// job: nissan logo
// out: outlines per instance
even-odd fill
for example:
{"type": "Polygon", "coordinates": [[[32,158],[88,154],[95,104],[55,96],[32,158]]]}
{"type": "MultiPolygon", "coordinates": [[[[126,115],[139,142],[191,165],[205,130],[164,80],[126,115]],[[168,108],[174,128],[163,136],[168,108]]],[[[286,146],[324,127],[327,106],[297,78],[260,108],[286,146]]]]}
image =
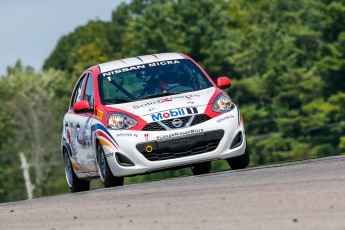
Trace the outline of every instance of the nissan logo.
{"type": "Polygon", "coordinates": [[[181,127],[183,123],[181,119],[175,119],[172,121],[172,125],[177,128],[181,127]]]}

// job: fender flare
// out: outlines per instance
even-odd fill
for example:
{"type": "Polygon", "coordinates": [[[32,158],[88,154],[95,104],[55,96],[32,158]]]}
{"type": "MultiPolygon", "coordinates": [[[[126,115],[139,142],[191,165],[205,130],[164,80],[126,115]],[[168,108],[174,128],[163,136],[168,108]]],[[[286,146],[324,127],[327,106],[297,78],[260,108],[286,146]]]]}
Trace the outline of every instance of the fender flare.
{"type": "Polygon", "coordinates": [[[62,140],[62,147],[61,149],[63,154],[63,149],[65,148],[69,157],[72,158],[72,150],[70,145],[64,137],[62,140]]]}

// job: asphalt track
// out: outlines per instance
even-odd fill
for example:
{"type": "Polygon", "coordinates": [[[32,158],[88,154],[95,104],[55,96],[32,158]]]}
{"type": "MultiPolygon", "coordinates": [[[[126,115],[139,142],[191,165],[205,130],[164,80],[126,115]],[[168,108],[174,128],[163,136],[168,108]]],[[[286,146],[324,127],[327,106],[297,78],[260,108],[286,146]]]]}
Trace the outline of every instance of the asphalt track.
{"type": "Polygon", "coordinates": [[[70,194],[48,197],[25,201],[0,204],[0,229],[140,229],[269,229],[275,230],[284,229],[345,229],[345,156],[333,157],[265,167],[251,168],[243,170],[222,172],[201,176],[193,176],[126,186],[120,188],[102,189],[76,194],[70,194]]]}

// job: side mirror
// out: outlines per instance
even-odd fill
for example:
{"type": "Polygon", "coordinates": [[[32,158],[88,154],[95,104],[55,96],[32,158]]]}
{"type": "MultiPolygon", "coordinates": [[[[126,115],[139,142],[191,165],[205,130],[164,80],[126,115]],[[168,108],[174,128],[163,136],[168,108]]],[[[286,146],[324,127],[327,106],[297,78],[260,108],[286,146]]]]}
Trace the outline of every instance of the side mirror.
{"type": "Polygon", "coordinates": [[[91,108],[89,102],[86,100],[81,100],[83,101],[79,101],[75,103],[73,109],[75,113],[91,112],[91,108]]]}
{"type": "Polygon", "coordinates": [[[225,88],[231,87],[231,82],[229,78],[227,77],[219,77],[217,80],[217,86],[222,89],[226,89],[225,88]]]}

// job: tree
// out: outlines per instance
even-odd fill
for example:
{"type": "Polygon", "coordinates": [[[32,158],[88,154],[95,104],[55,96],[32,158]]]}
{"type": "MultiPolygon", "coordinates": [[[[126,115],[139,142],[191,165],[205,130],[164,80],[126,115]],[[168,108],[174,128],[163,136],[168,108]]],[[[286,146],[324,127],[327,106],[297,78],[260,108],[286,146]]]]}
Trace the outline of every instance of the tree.
{"type": "Polygon", "coordinates": [[[43,68],[46,69],[53,68],[79,74],[81,72],[85,69],[96,64],[107,61],[113,57],[112,50],[114,49],[110,43],[110,36],[112,33],[112,27],[110,23],[99,21],[91,21],[85,26],[78,27],[73,33],[66,36],[64,36],[59,40],[56,48],[45,62],[43,68]]]}
{"type": "MultiPolygon", "coordinates": [[[[25,68],[19,63],[13,68],[9,68],[9,75],[1,79],[0,83],[2,107],[7,109],[0,112],[0,120],[4,120],[5,124],[0,135],[4,135],[5,142],[1,142],[0,154],[4,160],[3,168],[7,174],[6,178],[1,178],[2,183],[8,184],[7,189],[13,189],[13,186],[19,186],[14,190],[21,191],[19,194],[12,194],[6,199],[22,199],[25,193],[24,187],[13,184],[23,180],[20,171],[19,151],[22,151],[27,155],[32,168],[31,172],[34,177],[35,189],[35,196],[40,196],[46,193],[45,190],[51,186],[55,186],[51,178],[57,178],[56,170],[51,167],[55,164],[62,166],[61,154],[59,148],[61,139],[62,121],[62,116],[68,102],[68,95],[66,87],[65,81],[68,79],[63,72],[51,70],[42,73],[35,71],[31,68],[25,68]],[[57,97],[58,93],[64,91],[64,97],[57,97]],[[62,101],[62,104],[56,101],[62,101]]],[[[10,193],[8,190],[4,193],[10,193]]]]}
{"type": "MultiPolygon", "coordinates": [[[[294,0],[290,1],[272,0],[202,0],[198,1],[176,0],[132,0],[129,4],[124,3],[114,10],[111,22],[92,21],[61,38],[56,47],[44,64],[44,75],[49,73],[51,68],[67,71],[72,77],[64,77],[64,83],[49,81],[50,92],[67,100],[66,94],[70,94],[59,84],[64,84],[71,88],[79,74],[87,67],[98,63],[126,57],[159,52],[183,52],[196,59],[214,79],[222,74],[231,77],[233,86],[229,92],[234,102],[238,103],[245,122],[246,133],[252,154],[252,165],[265,164],[334,155],[344,152],[345,146],[344,104],[345,46],[345,2],[341,0],[294,0]]],[[[1,112],[0,119],[13,125],[17,125],[17,120],[7,113],[1,112]]],[[[21,105],[26,103],[23,96],[17,95],[15,105],[21,105]]],[[[11,75],[19,71],[27,74],[30,70],[17,66],[11,75]]],[[[54,108],[63,108],[64,102],[54,100],[54,108]]],[[[4,136],[9,143],[14,134],[4,136]]]]}

